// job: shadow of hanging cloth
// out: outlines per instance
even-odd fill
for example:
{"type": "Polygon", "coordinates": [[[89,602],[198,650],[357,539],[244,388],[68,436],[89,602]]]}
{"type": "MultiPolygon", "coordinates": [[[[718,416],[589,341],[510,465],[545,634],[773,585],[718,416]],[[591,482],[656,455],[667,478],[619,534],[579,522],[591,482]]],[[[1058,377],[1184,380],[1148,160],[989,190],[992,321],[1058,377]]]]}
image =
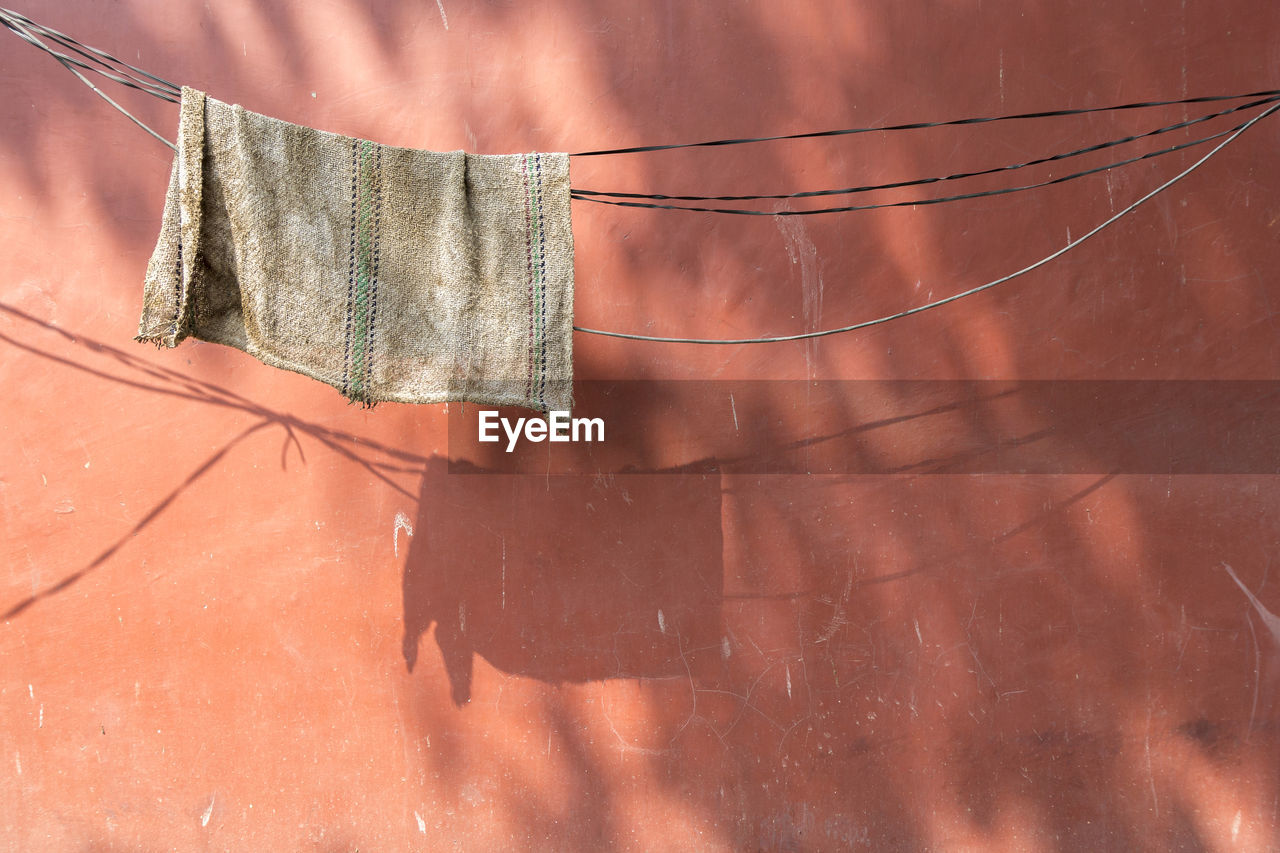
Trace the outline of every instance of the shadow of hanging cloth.
{"type": "Polygon", "coordinates": [[[719,474],[663,475],[547,476],[489,473],[462,463],[432,458],[422,479],[419,514],[404,570],[404,657],[411,672],[418,661],[420,639],[432,623],[456,705],[470,700],[474,655],[479,655],[500,671],[552,683],[688,675],[690,651],[720,650],[723,581],[720,478],[719,474]]]}

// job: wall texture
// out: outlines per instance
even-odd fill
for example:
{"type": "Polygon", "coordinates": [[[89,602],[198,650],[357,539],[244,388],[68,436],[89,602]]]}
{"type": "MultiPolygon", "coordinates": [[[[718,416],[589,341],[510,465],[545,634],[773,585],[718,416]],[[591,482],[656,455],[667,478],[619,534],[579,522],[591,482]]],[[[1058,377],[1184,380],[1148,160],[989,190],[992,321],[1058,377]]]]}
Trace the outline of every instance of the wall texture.
{"type": "MultiPolygon", "coordinates": [[[[1226,850],[1280,849],[1280,594],[1270,576],[1280,530],[1277,309],[1280,117],[1260,123],[1191,176],[1058,261],[986,294],[863,332],[806,343],[705,348],[576,337],[581,413],[607,416],[606,445],[497,453],[470,438],[474,407],[348,406],[331,388],[200,342],[165,352],[134,344],[142,275],[157,230],[171,156],[43,55],[5,34],[0,52],[0,447],[0,850],[1226,850]]],[[[33,2],[18,10],[162,75],[271,116],[396,145],[491,152],[588,149],[1255,91],[1280,84],[1280,7],[1252,2],[586,2],[33,2]]],[[[1195,161],[1203,146],[1043,190],[950,204],[812,217],[727,217],[574,204],[579,323],[639,333],[734,337],[816,330],[890,313],[985,282],[1056,250],[1195,161]]],[[[575,187],[680,194],[781,192],[949,174],[1068,150],[1210,112],[1198,106],[849,138],[574,160],[575,187]]],[[[112,91],[169,135],[177,109],[112,91]]],[[[971,182],[976,189],[1014,184],[1022,173],[971,182]]],[[[1036,180],[1073,171],[1071,163],[1040,166],[1036,180]]],[[[927,186],[874,200],[934,195],[927,186]]]]}

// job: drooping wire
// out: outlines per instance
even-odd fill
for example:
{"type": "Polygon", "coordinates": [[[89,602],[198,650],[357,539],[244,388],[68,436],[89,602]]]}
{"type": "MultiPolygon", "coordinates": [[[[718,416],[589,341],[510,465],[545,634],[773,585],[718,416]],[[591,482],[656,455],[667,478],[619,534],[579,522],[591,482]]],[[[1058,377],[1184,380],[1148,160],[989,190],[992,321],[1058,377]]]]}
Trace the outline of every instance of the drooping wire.
{"type": "Polygon", "coordinates": [[[1015,114],[991,117],[980,117],[931,122],[922,122],[892,125],[882,125],[750,138],[721,139],[701,142],[642,146],[580,152],[570,155],[577,157],[640,153],[677,149],[761,143],[765,142],[828,137],[887,131],[901,131],[961,125],[1070,116],[1101,112],[1123,111],[1168,106],[1265,97],[1280,95],[1280,90],[1268,90],[1251,93],[1219,96],[1204,96],[1172,100],[1140,102],[1104,107],[1071,109],[1015,114]]]}
{"type": "MultiPolygon", "coordinates": [[[[8,19],[5,25],[18,24],[31,33],[38,34],[78,54],[85,59],[111,71],[124,75],[127,80],[113,74],[103,74],[114,80],[158,96],[180,97],[181,87],[166,80],[121,60],[99,49],[84,45],[66,34],[36,22],[21,14],[7,9],[0,8],[0,18],[8,19]],[[151,81],[143,80],[128,72],[133,72],[151,81]]],[[[81,67],[96,71],[96,69],[63,54],[64,58],[71,60],[81,67]]],[[[35,45],[46,51],[51,50],[42,44],[35,45]]]]}
{"type": "MultiPolygon", "coordinates": [[[[812,339],[863,329],[933,309],[992,288],[1037,269],[1070,251],[1191,174],[1256,123],[1280,110],[1280,102],[1230,130],[1178,146],[1037,185],[1045,186],[1228,136],[1195,163],[1089,231],[1049,255],[1014,272],[952,296],[872,320],[832,329],[784,336],[732,339],[681,338],[642,335],[572,326],[576,332],[639,341],[709,345],[731,345],[784,342],[812,339]]],[[[78,71],[76,65],[165,100],[174,101],[180,90],[176,85],[122,61],[101,50],[84,45],[55,30],[42,26],[15,12],[0,7],[0,23],[26,41],[51,55],[101,98],[155,138],[176,151],[176,146],[128,112],[78,71]],[[48,47],[35,36],[36,32],[110,70],[109,61],[142,75],[160,85],[148,84],[124,72],[105,71],[48,47]]],[[[593,156],[836,136],[879,131],[907,130],[1002,121],[1069,116],[1090,113],[1255,98],[1265,99],[1200,119],[1205,120],[1274,101],[1280,90],[1269,90],[1240,95],[1214,96],[1124,104],[1110,107],[1052,111],[946,121],[824,131],[766,137],[638,147],[582,152],[571,156],[593,156]]],[[[1029,186],[941,199],[923,200],[913,204],[928,204],[1034,188],[1029,186]]],[[[712,211],[749,213],[759,215],[796,215],[802,213],[836,212],[832,209],[813,211],[712,211]]],[[[664,207],[588,197],[585,190],[578,199],[625,206],[664,207]]],[[[846,191],[821,191],[793,196],[820,195],[857,191],[853,188],[846,191]]],[[[1196,123],[1192,120],[1168,129],[1196,123]]],[[[1111,146],[1104,144],[1080,152],[1111,146]]],[[[676,209],[698,210],[694,208],[672,206],[676,209]]],[[[946,178],[920,181],[927,183],[946,178]]],[[[870,209],[851,207],[846,210],[870,209]]]]}
{"type": "MultiPolygon", "coordinates": [[[[54,50],[40,41],[25,23],[27,19],[8,10],[0,9],[0,23],[24,40],[49,54],[96,94],[146,132],[176,152],[176,146],[171,142],[140,120],[100,89],[77,69],[77,65],[165,100],[173,100],[140,85],[134,85],[123,80],[117,75],[91,67],[80,61],[54,50]]],[[[126,63],[119,63],[128,67],[126,63]]]]}
{"type": "Polygon", "coordinates": [[[112,65],[101,57],[105,57],[129,69],[133,67],[102,52],[81,45],[76,41],[9,11],[0,9],[0,22],[24,40],[60,60],[101,75],[121,84],[172,102],[177,102],[180,91],[173,89],[171,84],[153,84],[134,76],[127,71],[112,65]],[[70,50],[94,64],[89,64],[83,60],[55,50],[39,40],[37,34],[49,39],[55,43],[70,50]]]}
{"type": "Polygon", "coordinates": [[[0,15],[0,22],[4,23],[9,29],[25,41],[48,53],[65,65],[69,64],[98,74],[119,83],[176,104],[179,100],[166,90],[160,90],[141,82],[130,76],[123,76],[85,62],[61,52],[55,50],[40,42],[31,31],[7,19],[0,15]]]}
{"type": "MultiPolygon", "coordinates": [[[[667,195],[663,194],[595,191],[587,189],[573,188],[573,194],[583,200],[593,200],[597,198],[684,201],[728,201],[775,200],[856,194],[882,190],[896,189],[991,175],[1064,160],[1178,130],[1228,115],[1276,102],[1280,96],[1272,96],[1162,127],[1143,133],[1112,140],[1069,151],[1014,164],[941,176],[854,187],[780,194],[728,195],[667,195]]],[[[1101,168],[1112,168],[1115,164],[1101,168]]]]}
{"type": "Polygon", "coordinates": [[[106,52],[94,47],[85,45],[64,33],[36,22],[22,14],[5,8],[4,13],[29,27],[65,44],[86,56],[93,54],[89,58],[97,57],[96,61],[105,60],[118,66],[125,68],[151,80],[176,94],[180,94],[181,86],[117,58],[106,52]]]}
{"type": "Polygon", "coordinates": [[[751,338],[729,339],[686,338],[653,336],[607,331],[574,326],[574,330],[578,332],[639,341],[709,345],[732,345],[786,342],[813,339],[867,328],[910,316],[945,305],[990,289],[1026,274],[1055,260],[1086,241],[1190,175],[1256,123],[1280,110],[1279,102],[1231,131],[1229,136],[1189,167],[1079,237],[1052,253],[1014,272],[948,297],[878,318],[832,329],[791,335],[751,338]]]}

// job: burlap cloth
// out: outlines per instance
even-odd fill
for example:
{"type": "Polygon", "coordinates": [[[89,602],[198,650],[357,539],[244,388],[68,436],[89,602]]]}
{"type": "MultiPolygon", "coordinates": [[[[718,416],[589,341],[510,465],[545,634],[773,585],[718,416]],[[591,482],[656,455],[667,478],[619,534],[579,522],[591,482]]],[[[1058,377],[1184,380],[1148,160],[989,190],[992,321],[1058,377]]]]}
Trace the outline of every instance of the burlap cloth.
{"type": "Polygon", "coordinates": [[[468,401],[492,405],[522,405],[539,411],[570,408],[572,375],[573,255],[567,154],[489,155],[403,149],[319,131],[256,114],[183,88],[178,144],[158,243],[148,266],[138,339],[172,347],[189,336],[242,349],[266,363],[314,377],[359,403],[468,401]]]}

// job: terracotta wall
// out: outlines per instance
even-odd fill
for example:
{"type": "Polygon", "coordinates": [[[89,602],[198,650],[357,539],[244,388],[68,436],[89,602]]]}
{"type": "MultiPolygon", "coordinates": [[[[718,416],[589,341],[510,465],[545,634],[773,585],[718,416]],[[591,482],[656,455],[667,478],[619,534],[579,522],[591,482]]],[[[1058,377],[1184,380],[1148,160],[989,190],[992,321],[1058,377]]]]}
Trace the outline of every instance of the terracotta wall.
{"type": "MultiPolygon", "coordinates": [[[[469,436],[475,407],[348,406],[332,389],[207,343],[160,351],[133,343],[143,271],[157,230],[171,156],[44,56],[6,34],[0,41],[0,431],[0,850],[1260,850],[1280,848],[1280,594],[1271,572],[1280,532],[1277,421],[1278,117],[1260,123],[1183,181],[1052,264],[985,294],[870,330],[806,343],[706,348],[575,337],[581,414],[606,413],[606,444],[497,454],[469,436]]],[[[19,11],[162,75],[271,116],[396,145],[493,153],[611,147],[1254,91],[1280,84],[1280,7],[1245,0],[1093,3],[664,2],[29,2],[19,11]]],[[[1042,190],[956,203],[814,217],[731,217],[574,204],[579,323],[650,334],[739,337],[829,328],[901,310],[995,278],[1060,248],[1196,161],[1204,146],[1042,190]]],[[[575,187],[680,194],[779,192],[907,179],[1022,161],[1208,113],[1197,107],[573,161],[575,187]]],[[[109,89],[167,135],[176,127],[176,108],[109,89]]],[[[1012,185],[1021,173],[977,180],[961,189],[1012,185]]],[[[1028,178],[1067,174],[1071,164],[1047,164],[1028,178]]],[[[1175,145],[1222,123],[1160,137],[1175,145]]],[[[934,195],[930,186],[876,200],[934,195]]]]}

